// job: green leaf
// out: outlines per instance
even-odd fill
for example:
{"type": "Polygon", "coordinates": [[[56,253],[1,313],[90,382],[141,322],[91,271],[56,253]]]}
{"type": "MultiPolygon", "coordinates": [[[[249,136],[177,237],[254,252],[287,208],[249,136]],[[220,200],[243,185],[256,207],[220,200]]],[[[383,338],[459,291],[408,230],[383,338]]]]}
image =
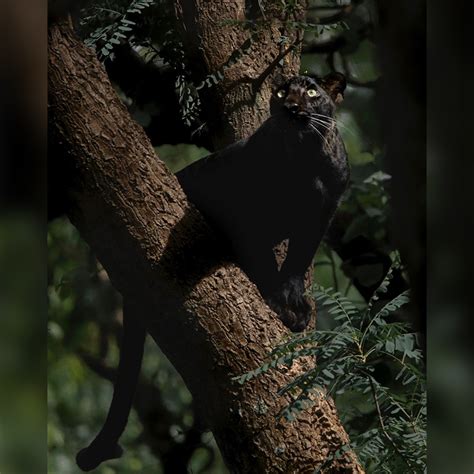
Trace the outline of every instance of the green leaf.
{"type": "Polygon", "coordinates": [[[381,183],[387,181],[391,179],[391,175],[388,174],[381,171],[377,171],[364,180],[364,183],[371,184],[376,184],[381,183]]]}
{"type": "Polygon", "coordinates": [[[409,296],[409,290],[406,290],[386,304],[384,306],[377,314],[378,317],[385,317],[392,313],[410,301],[409,296]]]}
{"type": "Polygon", "coordinates": [[[394,342],[389,340],[389,341],[386,342],[385,347],[386,351],[392,354],[393,354],[395,349],[395,345],[394,342]]]}

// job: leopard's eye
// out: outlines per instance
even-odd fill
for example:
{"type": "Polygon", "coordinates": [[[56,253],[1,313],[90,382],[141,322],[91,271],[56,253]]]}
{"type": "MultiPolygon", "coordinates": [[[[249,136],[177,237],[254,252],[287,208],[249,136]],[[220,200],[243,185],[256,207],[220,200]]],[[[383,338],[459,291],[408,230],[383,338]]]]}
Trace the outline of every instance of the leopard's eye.
{"type": "Polygon", "coordinates": [[[282,89],[283,90],[279,90],[277,93],[277,97],[282,98],[286,95],[285,91],[282,89]]]}
{"type": "Polygon", "coordinates": [[[308,89],[307,91],[307,95],[310,97],[315,97],[319,95],[318,91],[315,89],[308,89]]]}

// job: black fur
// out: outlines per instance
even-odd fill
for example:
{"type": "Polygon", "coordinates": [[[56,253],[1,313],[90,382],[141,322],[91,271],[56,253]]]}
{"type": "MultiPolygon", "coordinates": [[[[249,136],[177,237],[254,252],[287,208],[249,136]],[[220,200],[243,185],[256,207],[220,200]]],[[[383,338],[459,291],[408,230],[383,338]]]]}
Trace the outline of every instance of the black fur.
{"type": "MultiPolygon", "coordinates": [[[[250,138],[238,142],[191,165],[177,173],[178,180],[189,198],[228,243],[236,261],[256,284],[267,302],[292,331],[301,331],[307,326],[311,314],[309,304],[305,297],[304,276],[334,213],[349,178],[349,170],[344,146],[333,121],[336,104],[342,100],[345,84],[343,76],[335,74],[318,81],[306,76],[294,77],[276,90],[271,101],[271,116],[250,138]],[[279,271],[276,262],[272,247],[289,238],[288,253],[279,271]]],[[[114,397],[104,427],[94,441],[77,455],[77,463],[82,470],[91,470],[105,460],[121,456],[121,449],[117,442],[126,424],[141,363],[145,330],[138,326],[126,303],[124,310],[124,336],[118,377],[114,390],[114,397]]]]}
{"type": "Polygon", "coordinates": [[[344,145],[333,123],[327,117],[334,118],[335,102],[344,90],[340,76],[330,76],[319,84],[313,79],[305,76],[297,76],[289,81],[273,95],[271,103],[271,117],[249,138],[238,142],[187,167],[177,174],[178,179],[188,197],[210,222],[230,242],[236,261],[258,287],[262,295],[289,328],[294,331],[303,330],[309,322],[310,306],[304,296],[304,275],[326,230],[348,181],[349,171],[344,145]],[[273,253],[274,246],[289,238],[288,254],[279,272],[273,253]],[[317,97],[308,97],[308,90],[316,90],[317,97]]]}

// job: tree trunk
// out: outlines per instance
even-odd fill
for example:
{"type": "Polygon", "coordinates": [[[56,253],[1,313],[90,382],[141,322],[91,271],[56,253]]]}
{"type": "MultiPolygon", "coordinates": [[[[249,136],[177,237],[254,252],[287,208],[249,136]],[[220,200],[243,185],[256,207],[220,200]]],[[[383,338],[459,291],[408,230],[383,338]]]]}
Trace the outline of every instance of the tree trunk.
{"type": "Polygon", "coordinates": [[[305,2],[300,2],[292,9],[281,2],[270,0],[259,1],[257,7],[250,7],[248,1],[242,0],[229,1],[225,0],[210,1],[206,0],[175,0],[175,5],[186,53],[193,77],[196,82],[220,71],[223,77],[212,87],[206,86],[199,90],[204,113],[214,145],[217,149],[251,135],[268,116],[268,105],[275,76],[280,75],[288,78],[298,73],[300,64],[300,49],[303,32],[290,25],[290,22],[303,20],[305,12],[305,2]],[[229,59],[238,55],[238,61],[231,66],[229,59]]]}
{"type": "MultiPolygon", "coordinates": [[[[339,421],[332,401],[323,399],[293,423],[276,422],[275,415],[286,401],[276,395],[276,391],[304,369],[299,363],[290,370],[274,371],[241,386],[231,379],[259,366],[272,348],[287,333],[282,324],[263,302],[256,288],[236,266],[220,261],[218,242],[198,212],[190,206],[176,179],[156,156],[143,130],[132,120],[116,95],[94,53],[77,40],[68,25],[51,25],[49,33],[49,106],[50,142],[61,154],[65,163],[67,186],[72,205],[68,215],[99,258],[114,285],[126,300],[138,302],[144,310],[140,316],[148,331],[182,376],[193,396],[200,414],[213,432],[230,471],[238,473],[310,473],[322,465],[330,455],[347,442],[348,438],[339,421]]],[[[323,472],[363,472],[350,452],[341,459],[332,460],[323,472]]]]}

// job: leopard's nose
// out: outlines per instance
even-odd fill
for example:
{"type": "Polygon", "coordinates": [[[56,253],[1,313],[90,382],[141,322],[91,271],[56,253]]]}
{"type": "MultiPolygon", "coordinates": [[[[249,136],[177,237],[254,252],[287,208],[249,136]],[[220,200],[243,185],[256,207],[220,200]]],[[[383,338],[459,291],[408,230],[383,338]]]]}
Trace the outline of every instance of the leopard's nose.
{"type": "Polygon", "coordinates": [[[288,110],[290,112],[294,114],[297,114],[300,110],[300,106],[298,103],[294,102],[287,102],[286,101],[285,106],[288,110]]]}
{"type": "Polygon", "coordinates": [[[300,104],[298,102],[292,101],[287,101],[286,103],[285,101],[285,106],[288,110],[288,111],[293,113],[296,114],[301,110],[300,104]]]}

